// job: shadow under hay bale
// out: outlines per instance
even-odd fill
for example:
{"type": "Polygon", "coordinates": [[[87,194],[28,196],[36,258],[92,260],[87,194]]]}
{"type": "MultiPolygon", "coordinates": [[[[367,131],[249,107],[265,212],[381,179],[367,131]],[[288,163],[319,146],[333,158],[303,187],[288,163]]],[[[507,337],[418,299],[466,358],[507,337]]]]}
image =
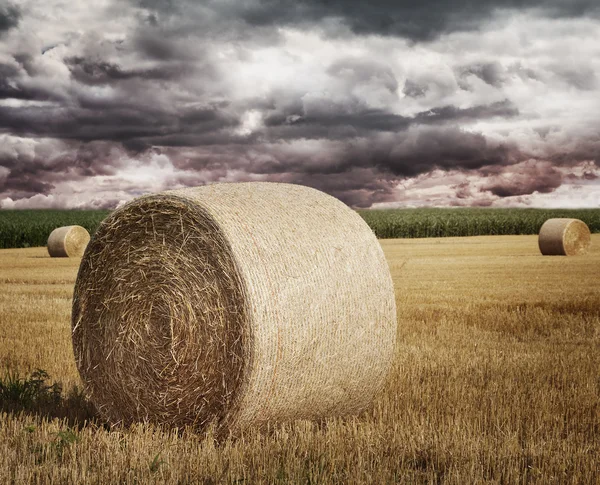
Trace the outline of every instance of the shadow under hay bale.
{"type": "Polygon", "coordinates": [[[48,252],[51,257],[82,257],[85,251],[87,245],[90,239],[90,235],[86,229],[77,225],[72,225],[54,229],[51,233],[48,239],[47,246],[48,252]]]}
{"type": "Polygon", "coordinates": [[[586,253],[591,243],[591,235],[588,227],[582,220],[567,218],[554,218],[546,221],[542,226],[539,233],[538,242],[542,255],[565,255],[569,256],[580,255],[586,253]]]}
{"type": "Polygon", "coordinates": [[[394,356],[396,329],[395,295],[390,273],[380,245],[361,217],[335,198],[304,186],[270,183],[214,184],[142,197],[115,211],[104,221],[92,239],[81,264],[74,293],[72,322],[74,349],[78,368],[92,401],[109,422],[127,424],[139,420],[202,428],[215,423],[221,433],[234,433],[270,422],[351,414],[367,408],[383,385],[394,356]]]}

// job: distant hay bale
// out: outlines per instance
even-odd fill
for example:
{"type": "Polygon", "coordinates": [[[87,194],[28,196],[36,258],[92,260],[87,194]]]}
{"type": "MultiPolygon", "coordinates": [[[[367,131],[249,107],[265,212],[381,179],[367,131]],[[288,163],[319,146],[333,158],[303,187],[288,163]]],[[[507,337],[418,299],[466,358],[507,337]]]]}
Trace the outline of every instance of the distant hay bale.
{"type": "Polygon", "coordinates": [[[375,236],[360,216],[336,199],[309,187],[274,183],[220,184],[165,192],[140,198],[115,211],[104,221],[92,239],[81,264],[74,293],[72,322],[74,350],[79,371],[91,399],[108,422],[127,424],[140,420],[177,426],[191,425],[201,429],[212,423],[226,435],[275,421],[318,418],[356,413],[366,408],[382,387],[393,358],[397,325],[393,284],[383,252],[375,236]]]}
{"type": "Polygon", "coordinates": [[[570,256],[583,254],[588,250],[591,240],[590,230],[586,224],[578,219],[564,218],[554,218],[546,221],[540,229],[538,241],[540,250],[543,255],[565,255],[570,256]]]}
{"type": "Polygon", "coordinates": [[[51,257],[80,257],[83,255],[90,238],[88,231],[83,227],[75,225],[56,228],[52,231],[48,239],[47,246],[48,252],[51,257]]]}

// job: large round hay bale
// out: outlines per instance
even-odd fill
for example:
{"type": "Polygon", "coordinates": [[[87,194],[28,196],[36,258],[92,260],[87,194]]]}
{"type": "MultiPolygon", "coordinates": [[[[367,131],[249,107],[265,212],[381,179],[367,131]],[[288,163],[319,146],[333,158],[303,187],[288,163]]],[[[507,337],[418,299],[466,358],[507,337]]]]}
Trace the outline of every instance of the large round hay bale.
{"type": "Polygon", "coordinates": [[[90,235],[86,229],[77,225],[58,227],[52,231],[48,239],[47,244],[48,253],[52,257],[82,257],[85,251],[87,245],[90,239],[90,235]]]}
{"type": "Polygon", "coordinates": [[[318,418],[356,413],[366,408],[382,386],[393,359],[397,324],[393,285],[384,254],[374,235],[360,216],[335,198],[308,187],[273,183],[218,184],[142,197],[117,210],[104,221],[92,239],[81,264],[74,293],[72,322],[74,351],[79,370],[91,400],[109,422],[128,424],[137,420],[201,427],[213,422],[221,432],[236,432],[275,421],[318,418]]]}
{"type": "Polygon", "coordinates": [[[540,250],[543,255],[565,255],[569,256],[583,254],[588,250],[591,242],[591,235],[588,226],[580,220],[569,218],[554,218],[546,221],[542,226],[539,233],[538,241],[540,250]]]}

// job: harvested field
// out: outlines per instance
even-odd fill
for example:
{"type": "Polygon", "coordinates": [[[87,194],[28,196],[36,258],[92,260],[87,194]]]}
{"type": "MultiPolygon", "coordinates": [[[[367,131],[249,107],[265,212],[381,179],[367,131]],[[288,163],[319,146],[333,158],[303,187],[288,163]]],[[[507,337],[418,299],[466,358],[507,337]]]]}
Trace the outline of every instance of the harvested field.
{"type": "Polygon", "coordinates": [[[600,448],[600,235],[593,234],[590,252],[577,258],[546,258],[540,255],[536,236],[505,236],[381,241],[394,279],[398,312],[398,348],[392,376],[373,409],[353,418],[330,419],[320,423],[300,422],[275,427],[262,433],[248,432],[241,439],[216,446],[211,439],[187,429],[180,432],[144,425],[109,431],[93,417],[84,400],[67,391],[80,384],[71,349],[70,321],[71,297],[79,260],[49,258],[45,248],[0,250],[0,368],[16,370],[23,376],[41,367],[63,384],[63,393],[35,408],[4,401],[0,415],[0,482],[143,483],[491,483],[599,483],[597,460],[600,448]],[[76,422],[86,417],[93,419],[87,423],[76,422]]]}

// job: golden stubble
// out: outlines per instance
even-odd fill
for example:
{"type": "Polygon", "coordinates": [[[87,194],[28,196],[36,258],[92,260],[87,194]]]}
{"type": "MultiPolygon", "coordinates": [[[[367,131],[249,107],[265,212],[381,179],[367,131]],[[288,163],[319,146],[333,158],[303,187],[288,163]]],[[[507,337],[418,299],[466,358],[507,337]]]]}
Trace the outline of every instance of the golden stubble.
{"type": "MultiPolygon", "coordinates": [[[[398,312],[398,346],[392,374],[372,409],[356,417],[279,425],[262,432],[247,431],[240,439],[216,445],[211,436],[145,424],[107,430],[97,422],[75,427],[70,421],[16,413],[0,413],[0,480],[4,483],[149,483],[599,483],[597,464],[600,448],[600,235],[593,235],[590,253],[577,258],[546,258],[538,254],[537,236],[513,236],[381,241],[394,279],[398,312]],[[55,444],[59,432],[71,427],[79,439],[59,453],[55,444]]],[[[71,347],[70,320],[71,295],[79,261],[50,259],[43,248],[0,251],[0,363],[25,373],[41,366],[68,388],[79,383],[71,347]]]]}

